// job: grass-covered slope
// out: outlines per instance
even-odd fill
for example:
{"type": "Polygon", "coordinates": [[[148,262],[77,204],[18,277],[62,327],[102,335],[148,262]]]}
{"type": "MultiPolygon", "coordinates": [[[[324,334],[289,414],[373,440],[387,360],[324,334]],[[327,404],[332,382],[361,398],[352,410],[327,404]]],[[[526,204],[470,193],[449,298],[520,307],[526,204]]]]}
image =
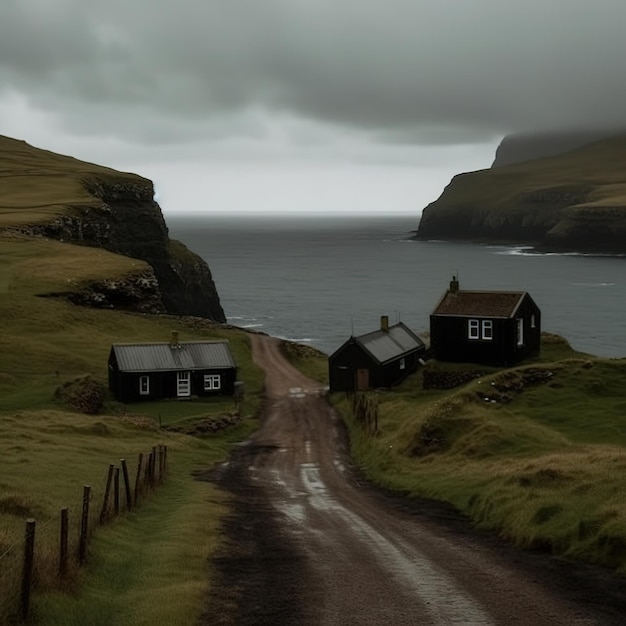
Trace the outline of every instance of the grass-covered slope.
{"type": "Polygon", "coordinates": [[[488,240],[529,241],[564,248],[618,252],[626,251],[626,136],[622,135],[593,143],[561,155],[459,175],[454,178],[439,198],[424,210],[417,234],[421,238],[450,238],[488,240]]]}
{"type": "Polygon", "coordinates": [[[179,315],[193,315],[224,322],[225,317],[210,270],[205,261],[178,242],[170,240],[167,227],[158,203],[154,199],[154,189],[151,181],[135,174],[122,172],[31,146],[25,142],[0,136],[0,234],[24,234],[100,248],[147,262],[153,270],[156,291],[154,303],[136,306],[139,310],[162,310],[179,315]]]}
{"type": "Polygon", "coordinates": [[[218,523],[224,509],[223,497],[208,483],[195,480],[193,475],[225,457],[230,443],[245,438],[254,425],[262,387],[262,374],[252,362],[247,333],[197,318],[152,315],[78,306],[51,293],[82,292],[96,281],[122,281],[150,271],[146,262],[96,248],[12,233],[0,235],[0,391],[0,623],[9,623],[19,613],[21,570],[25,519],[37,519],[34,597],[31,604],[32,619],[43,624],[134,624],[163,621],[173,624],[193,624],[200,611],[208,582],[207,559],[219,536],[218,523]],[[112,342],[167,341],[176,329],[181,340],[224,338],[228,339],[247,393],[238,408],[243,419],[227,430],[203,439],[185,435],[195,424],[233,415],[237,411],[232,398],[217,398],[204,401],[151,403],[146,405],[119,405],[107,392],[107,358],[112,342]],[[71,567],[69,579],[62,583],[57,578],[59,519],[61,507],[70,507],[70,553],[75,556],[83,485],[91,485],[92,519],[89,527],[95,527],[105,488],[108,467],[126,457],[133,476],[138,456],[161,444],[168,446],[169,474],[167,482],[139,508],[120,521],[98,529],[91,540],[86,568],[78,571],[71,567]],[[87,379],[104,394],[104,404],[97,415],[84,415],[64,400],[66,390],[87,379]]]}
{"type": "Polygon", "coordinates": [[[134,174],[120,172],[101,166],[34,147],[25,142],[0,135],[0,228],[13,225],[46,223],[56,216],[66,213],[69,208],[77,206],[96,206],[101,202],[87,191],[86,183],[93,181],[112,181],[133,183],[142,186],[150,185],[150,181],[134,174]]]}
{"type": "Polygon", "coordinates": [[[605,565],[626,575],[626,397],[622,388],[626,372],[626,359],[599,359],[572,351],[565,342],[545,338],[540,361],[490,373],[452,391],[422,390],[420,373],[408,379],[398,391],[378,393],[379,431],[375,434],[352,418],[348,401],[336,398],[342,411],[348,417],[355,460],[375,482],[407,494],[449,502],[483,528],[494,530],[518,545],[605,565]]]}

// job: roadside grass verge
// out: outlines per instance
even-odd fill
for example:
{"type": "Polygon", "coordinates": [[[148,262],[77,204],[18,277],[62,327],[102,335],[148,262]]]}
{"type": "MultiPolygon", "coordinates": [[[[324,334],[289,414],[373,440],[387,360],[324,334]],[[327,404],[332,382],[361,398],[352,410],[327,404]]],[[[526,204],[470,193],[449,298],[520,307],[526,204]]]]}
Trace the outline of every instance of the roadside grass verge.
{"type": "Polygon", "coordinates": [[[129,626],[143,624],[192,624],[198,620],[209,585],[209,558],[218,545],[220,520],[228,505],[224,494],[208,482],[190,479],[195,470],[208,468],[227,454],[228,438],[216,446],[195,440],[185,449],[172,451],[167,482],[144,505],[121,520],[98,530],[91,543],[87,565],[79,574],[77,592],[69,594],[53,590],[37,595],[33,607],[33,617],[41,623],[76,625],[88,624],[129,626]]]}
{"type": "Polygon", "coordinates": [[[626,397],[622,392],[626,371],[626,359],[598,359],[569,350],[566,343],[555,341],[555,346],[547,345],[540,360],[507,370],[496,371],[453,390],[422,390],[421,372],[409,378],[399,389],[376,393],[379,408],[378,433],[371,433],[352,416],[349,399],[337,395],[332,399],[346,419],[350,432],[353,459],[373,482],[413,497],[424,497],[449,502],[481,528],[492,530],[518,545],[607,566],[626,575],[626,397]]]}

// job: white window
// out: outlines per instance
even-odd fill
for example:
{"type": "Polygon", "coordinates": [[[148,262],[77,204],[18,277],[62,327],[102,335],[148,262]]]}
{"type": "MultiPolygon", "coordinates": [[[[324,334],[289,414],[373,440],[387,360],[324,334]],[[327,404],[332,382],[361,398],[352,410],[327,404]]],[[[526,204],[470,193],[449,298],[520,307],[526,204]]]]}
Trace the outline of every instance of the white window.
{"type": "Polygon", "coordinates": [[[401,358],[399,362],[399,369],[404,370],[406,366],[405,362],[405,358],[401,358]]]}
{"type": "Polygon", "coordinates": [[[523,346],[524,344],[524,327],[523,318],[517,318],[517,345],[519,346],[523,346]]]}
{"type": "Polygon", "coordinates": [[[484,320],[470,319],[468,322],[468,338],[471,340],[493,340],[493,320],[484,320]]]}
{"type": "Polygon", "coordinates": [[[535,314],[532,314],[530,320],[530,327],[532,328],[536,328],[536,319],[535,314]]]}
{"type": "Polygon", "coordinates": [[[146,376],[140,376],[139,381],[139,389],[140,395],[149,395],[150,392],[149,387],[149,376],[145,375],[146,376]]]}
{"type": "Polygon", "coordinates": [[[221,379],[220,375],[204,375],[204,391],[219,390],[221,387],[221,379]]]}

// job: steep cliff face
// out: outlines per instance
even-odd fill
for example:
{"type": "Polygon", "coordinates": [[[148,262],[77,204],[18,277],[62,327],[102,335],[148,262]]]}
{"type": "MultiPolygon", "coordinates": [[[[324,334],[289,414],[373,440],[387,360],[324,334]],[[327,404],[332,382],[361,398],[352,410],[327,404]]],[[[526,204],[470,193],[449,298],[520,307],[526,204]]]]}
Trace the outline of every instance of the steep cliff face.
{"type": "Polygon", "coordinates": [[[152,183],[121,183],[91,179],[86,184],[89,193],[102,201],[99,206],[73,207],[69,214],[59,216],[41,229],[42,235],[66,241],[101,247],[113,252],[148,262],[152,267],[160,287],[162,301],[168,313],[204,317],[221,322],[226,321],[209,267],[202,258],[187,249],[182,243],[171,240],[159,205],[154,201],[152,183]]]}
{"type": "MultiPolygon", "coordinates": [[[[104,248],[109,251],[145,261],[152,267],[158,286],[159,294],[154,294],[151,286],[146,287],[146,298],[152,309],[159,299],[168,313],[202,317],[225,323],[225,317],[210,270],[204,260],[180,243],[171,240],[159,205],[155,202],[152,182],[137,175],[120,172],[35,148],[22,142],[0,136],[0,163],[6,164],[3,179],[4,188],[0,193],[0,209],[7,208],[18,217],[4,224],[0,218],[0,228],[28,235],[37,235],[72,243],[104,248]],[[50,206],[42,206],[47,198],[50,206]]],[[[137,293],[142,281],[126,292],[137,293]]],[[[142,310],[139,302],[135,308],[142,310]]],[[[129,295],[128,304],[134,299],[129,295]]],[[[109,291],[112,298],[116,292],[109,291]]]]}
{"type": "Polygon", "coordinates": [[[626,157],[626,136],[620,136],[590,144],[564,154],[455,176],[439,198],[424,209],[417,233],[419,239],[453,239],[529,243],[545,248],[594,252],[626,253],[626,172],[623,167],[626,157]]]}

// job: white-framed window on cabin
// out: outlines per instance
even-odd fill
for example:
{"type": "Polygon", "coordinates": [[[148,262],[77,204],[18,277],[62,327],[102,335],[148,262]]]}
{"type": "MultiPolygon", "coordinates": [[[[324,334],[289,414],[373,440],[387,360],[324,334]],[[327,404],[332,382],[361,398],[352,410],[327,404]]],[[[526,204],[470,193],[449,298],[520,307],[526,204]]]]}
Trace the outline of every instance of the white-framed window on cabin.
{"type": "Polygon", "coordinates": [[[216,375],[204,374],[204,391],[213,391],[221,389],[221,375],[216,375]]]}
{"type": "Polygon", "coordinates": [[[536,317],[534,313],[532,313],[530,319],[530,327],[532,328],[536,328],[536,317]]]}
{"type": "Polygon", "coordinates": [[[517,318],[517,346],[519,347],[524,346],[525,341],[524,336],[524,322],[523,318],[517,318]]]}
{"type": "Polygon", "coordinates": [[[493,339],[493,320],[488,320],[468,319],[468,339],[473,340],[485,340],[489,341],[493,339]]]}
{"type": "Polygon", "coordinates": [[[405,359],[404,357],[400,359],[399,364],[399,368],[400,370],[404,370],[406,368],[406,364],[405,359]]]}
{"type": "Polygon", "coordinates": [[[148,375],[144,375],[139,377],[139,391],[140,395],[149,395],[150,391],[150,380],[148,375]]]}

